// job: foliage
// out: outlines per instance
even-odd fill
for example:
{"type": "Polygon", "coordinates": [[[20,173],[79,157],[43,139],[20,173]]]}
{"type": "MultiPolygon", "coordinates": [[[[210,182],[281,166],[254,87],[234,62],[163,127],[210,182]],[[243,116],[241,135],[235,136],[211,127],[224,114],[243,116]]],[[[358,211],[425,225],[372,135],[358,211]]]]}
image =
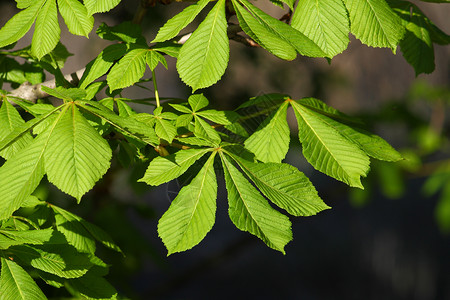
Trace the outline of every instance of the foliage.
{"type": "MultiPolygon", "coordinates": [[[[249,45],[258,45],[281,59],[292,60],[299,55],[330,59],[348,48],[349,32],[369,47],[389,47],[394,54],[398,46],[417,74],[433,72],[434,68],[434,43],[445,45],[450,44],[450,37],[434,25],[416,5],[407,1],[359,0],[287,1],[272,1],[283,8],[283,2],[292,12],[292,20],[285,22],[271,16],[247,0],[219,0],[210,6],[209,11],[187,40],[179,33],[209,6],[209,0],[201,0],[188,6],[162,26],[149,44],[136,23],[125,22],[113,27],[103,24],[95,31],[100,38],[114,42],[88,64],[79,82],[68,81],[60,71],[70,54],[60,42],[58,11],[71,33],[88,37],[93,28],[94,14],[109,11],[119,4],[120,0],[41,0],[37,1],[17,0],[18,13],[0,29],[1,84],[8,82],[15,88],[24,83],[39,84],[45,81],[44,69],[55,76],[55,87],[40,86],[42,93],[61,100],[57,105],[39,101],[35,103],[2,89],[0,113],[0,154],[4,160],[0,168],[0,252],[1,261],[0,294],[2,299],[46,299],[34,279],[39,278],[55,288],[65,287],[73,296],[92,299],[117,298],[117,291],[103,278],[108,272],[108,265],[95,255],[97,243],[116,251],[122,251],[103,230],[57,205],[48,202],[35,191],[45,176],[55,187],[80,201],[107,172],[114,156],[125,168],[142,161],[149,164],[140,181],[154,187],[188,175],[191,179],[180,191],[158,223],[158,233],[170,254],[187,250],[200,243],[215,223],[217,190],[223,176],[227,193],[230,218],[237,228],[257,236],[269,247],[284,253],[286,244],[292,240],[291,222],[286,213],[295,216],[311,216],[330,208],[320,197],[309,179],[298,169],[283,162],[290,147],[291,130],[287,120],[287,110],[293,110],[298,124],[298,138],[305,158],[315,169],[352,187],[364,188],[360,180],[369,173],[371,159],[392,162],[402,161],[402,155],[380,137],[367,131],[358,119],[350,117],[314,98],[297,98],[282,94],[259,95],[243,103],[234,111],[222,111],[209,107],[209,101],[199,90],[209,87],[220,80],[229,62],[229,40],[238,37],[249,45]],[[184,101],[160,98],[157,89],[155,67],[160,64],[167,68],[166,55],[177,58],[176,67],[182,81],[192,88],[192,94],[184,101]],[[150,99],[128,99],[121,96],[121,90],[148,80],[153,80],[155,97],[150,99]],[[31,47],[10,50],[35,24],[31,47]],[[140,102],[155,106],[152,113],[137,113],[130,104],[140,102]],[[265,117],[256,129],[253,125],[255,117],[265,117]],[[144,77],[148,65],[153,77],[144,77]],[[235,15],[238,23],[230,25],[230,18],[235,15]],[[99,100],[104,89],[108,97],[99,100]],[[16,62],[19,57],[26,61],[22,64],[16,62]]],[[[429,187],[430,193],[439,188],[429,187]]]]}

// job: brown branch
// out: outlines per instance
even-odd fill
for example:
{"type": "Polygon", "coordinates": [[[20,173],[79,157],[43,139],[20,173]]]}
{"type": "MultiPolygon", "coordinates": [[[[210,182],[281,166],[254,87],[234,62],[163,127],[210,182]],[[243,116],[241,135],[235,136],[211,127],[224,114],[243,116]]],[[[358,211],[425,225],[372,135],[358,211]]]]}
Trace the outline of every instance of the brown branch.
{"type": "MultiPolygon", "coordinates": [[[[15,97],[27,100],[35,103],[37,99],[45,98],[49,96],[48,94],[41,90],[41,86],[45,86],[51,88],[56,88],[56,83],[55,78],[38,84],[33,85],[28,82],[23,83],[16,89],[10,92],[9,95],[15,97]]],[[[76,86],[85,70],[84,68],[72,73],[64,76],[65,79],[70,83],[76,86]]]]}

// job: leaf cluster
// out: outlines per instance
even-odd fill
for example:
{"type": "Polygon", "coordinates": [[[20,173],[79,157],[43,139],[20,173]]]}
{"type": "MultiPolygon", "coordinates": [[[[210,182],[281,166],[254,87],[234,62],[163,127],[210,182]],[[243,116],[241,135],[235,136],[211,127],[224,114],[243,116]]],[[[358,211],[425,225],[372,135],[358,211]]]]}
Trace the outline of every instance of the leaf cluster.
{"type": "Polygon", "coordinates": [[[0,83],[11,83],[13,88],[25,83],[39,84],[45,81],[45,70],[55,77],[55,87],[37,86],[43,94],[59,100],[51,104],[46,101],[31,102],[1,90],[0,125],[0,217],[1,297],[8,299],[46,299],[33,278],[41,278],[48,284],[58,288],[65,286],[74,296],[96,299],[115,298],[118,294],[104,278],[108,268],[95,254],[96,243],[121,252],[104,230],[57,206],[37,199],[33,194],[45,175],[50,183],[79,202],[109,170],[115,158],[125,169],[141,161],[148,165],[140,181],[152,186],[158,186],[180,178],[188,179],[158,223],[158,233],[170,254],[190,249],[201,242],[215,223],[217,193],[223,177],[227,196],[229,217],[236,227],[259,238],[269,247],[285,254],[285,247],[292,239],[290,216],[311,216],[329,208],[305,174],[284,161],[289,150],[292,130],[287,121],[288,110],[292,110],[298,123],[298,137],[304,157],[315,169],[352,187],[364,188],[360,179],[368,175],[371,159],[392,162],[402,161],[403,157],[382,138],[366,130],[361,121],[346,115],[314,98],[296,99],[288,95],[274,93],[251,98],[232,112],[212,108],[208,99],[199,90],[215,84],[225,73],[230,57],[229,41],[238,36],[283,60],[294,60],[298,55],[330,59],[347,49],[350,33],[369,47],[388,47],[395,53],[398,45],[417,74],[434,71],[434,43],[445,45],[450,43],[449,36],[433,24],[414,3],[397,0],[338,0],[272,1],[275,5],[291,9],[287,22],[275,18],[247,0],[219,0],[210,5],[208,0],[201,0],[188,6],[164,24],[149,44],[138,25],[128,21],[112,27],[102,23],[96,31],[97,36],[112,43],[87,65],[80,81],[68,82],[61,70],[70,54],[60,42],[59,13],[72,34],[86,36],[93,30],[94,14],[109,11],[119,4],[120,0],[41,0],[37,1],[17,0],[17,8],[22,9],[0,29],[0,75],[0,83]],[[155,71],[160,64],[168,69],[167,56],[174,58],[179,76],[194,92],[185,99],[159,98],[155,71]],[[144,99],[127,99],[121,92],[131,86],[141,87],[146,81],[153,81],[155,96],[144,99]],[[35,23],[32,45],[11,51],[14,43],[25,35],[35,23]],[[195,30],[187,35],[180,34],[207,6],[212,6],[195,30]],[[135,103],[147,105],[153,111],[139,112],[133,108],[135,103]],[[153,76],[146,78],[147,65],[153,76]]]}

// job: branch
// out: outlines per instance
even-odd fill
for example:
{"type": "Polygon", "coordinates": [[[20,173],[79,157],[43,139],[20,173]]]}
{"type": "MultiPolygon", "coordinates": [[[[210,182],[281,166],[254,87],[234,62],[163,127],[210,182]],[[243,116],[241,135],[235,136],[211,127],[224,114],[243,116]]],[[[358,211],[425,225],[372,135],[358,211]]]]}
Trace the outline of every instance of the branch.
{"type": "Polygon", "coordinates": [[[243,31],[241,27],[239,25],[235,24],[229,24],[228,27],[227,32],[229,39],[243,44],[250,47],[260,47],[260,45],[254,41],[254,40],[249,37],[247,37],[237,34],[243,31]]]}
{"type": "MultiPolygon", "coordinates": [[[[51,88],[56,88],[56,83],[54,79],[37,84],[33,85],[28,82],[23,83],[15,90],[11,91],[9,95],[15,97],[27,100],[35,103],[37,99],[45,98],[50,95],[41,90],[41,86],[45,86],[51,88]]],[[[86,68],[83,68],[73,73],[63,76],[67,81],[75,86],[78,85],[79,79],[83,74],[86,68]]]]}

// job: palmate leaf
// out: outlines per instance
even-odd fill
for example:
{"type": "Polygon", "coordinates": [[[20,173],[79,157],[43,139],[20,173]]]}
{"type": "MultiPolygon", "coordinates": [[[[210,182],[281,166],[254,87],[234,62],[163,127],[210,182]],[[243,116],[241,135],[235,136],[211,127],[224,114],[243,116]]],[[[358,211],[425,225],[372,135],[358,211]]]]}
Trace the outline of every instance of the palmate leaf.
{"type": "Polygon", "coordinates": [[[233,165],[231,161],[221,153],[221,157],[225,175],[226,187],[228,193],[229,211],[230,218],[237,228],[255,235],[265,242],[268,246],[285,254],[284,248],[287,243],[292,240],[291,223],[288,218],[271,207],[267,201],[245,178],[233,165]]]}
{"type": "Polygon", "coordinates": [[[245,142],[245,147],[253,153],[255,154],[256,158],[263,162],[281,162],[285,157],[289,148],[290,134],[289,126],[286,119],[287,113],[288,102],[284,102],[271,116],[267,118],[249,138],[245,142]]]}
{"type": "Polygon", "coordinates": [[[194,179],[186,186],[182,188],[168,209],[159,221],[158,226],[158,232],[165,245],[168,250],[168,255],[177,252],[181,252],[190,249],[201,241],[211,229],[214,226],[215,218],[217,191],[217,184],[214,169],[214,162],[215,152],[213,152],[194,179]]]}
{"type": "Polygon", "coordinates": [[[322,51],[319,46],[310,39],[300,32],[289,25],[272,17],[261,10],[246,0],[238,0],[272,32],[287,42],[296,49],[296,51],[302,55],[313,57],[325,57],[328,55],[322,51]]]}
{"type": "Polygon", "coordinates": [[[107,81],[111,91],[114,90],[127,87],[132,85],[138,81],[143,77],[146,67],[146,56],[149,49],[140,48],[138,49],[134,49],[130,51],[117,63],[113,66],[109,73],[107,77],[107,81]]]}
{"type": "Polygon", "coordinates": [[[401,19],[394,13],[384,0],[343,0],[346,6],[350,17],[351,31],[360,41],[369,46],[376,47],[390,47],[395,54],[397,46],[405,33],[405,29],[402,25],[401,19]]]}
{"type": "Polygon", "coordinates": [[[241,168],[246,174],[250,178],[266,197],[279,207],[284,209],[289,213],[296,216],[309,216],[314,215],[321,211],[329,208],[318,195],[317,191],[309,180],[304,174],[294,167],[288,164],[280,163],[255,163],[247,161],[243,159],[231,156],[237,161],[241,168]]]}
{"type": "Polygon", "coordinates": [[[186,150],[181,150],[175,153],[168,156],[162,157],[158,157],[152,160],[149,165],[143,178],[138,181],[147,183],[147,184],[156,186],[170,181],[178,177],[184,173],[192,164],[203,156],[203,155],[208,152],[212,149],[190,149],[186,150]]]}
{"type": "Polygon", "coordinates": [[[281,59],[292,60],[296,58],[297,54],[296,50],[287,42],[274,33],[269,29],[260,21],[256,19],[235,0],[232,1],[240,25],[244,32],[248,35],[257,43],[262,47],[281,59]]]}
{"type": "Polygon", "coordinates": [[[94,15],[92,14],[106,12],[112,9],[118,5],[121,1],[122,0],[85,0],[83,1],[85,5],[89,15],[94,15]]]}
{"type": "Polygon", "coordinates": [[[209,0],[201,0],[196,3],[188,6],[181,12],[177,14],[166,22],[163,27],[160,28],[156,37],[152,42],[153,43],[159,42],[163,42],[173,38],[183,29],[194,20],[196,16],[200,13],[209,2],[209,0]]]}
{"type": "Polygon", "coordinates": [[[303,148],[303,153],[305,157],[311,165],[318,170],[336,179],[344,182],[353,187],[358,187],[363,188],[360,179],[361,176],[365,177],[369,170],[369,158],[354,142],[350,141],[339,132],[324,121],[325,117],[309,109],[294,101],[290,101],[298,121],[299,133],[299,138],[303,148]]]}
{"type": "Polygon", "coordinates": [[[88,37],[88,35],[93,28],[94,18],[88,14],[86,7],[77,0],[58,0],[58,5],[59,11],[63,18],[69,30],[72,34],[85,36],[88,37]]]}
{"type": "Polygon", "coordinates": [[[218,81],[224,73],[228,63],[229,57],[229,43],[227,33],[227,23],[225,13],[225,0],[219,0],[204,20],[181,48],[177,62],[177,69],[181,79],[188,85],[192,87],[193,91],[210,86],[218,81]]]}
{"type": "Polygon", "coordinates": [[[2,300],[46,300],[46,297],[38,286],[31,277],[22,267],[12,260],[7,259],[3,258],[0,258],[1,264],[0,289],[0,295],[2,300]]]}
{"type": "Polygon", "coordinates": [[[33,1],[34,3],[11,18],[0,30],[0,49],[17,41],[25,35],[29,30],[33,24],[37,16],[40,9],[46,0],[41,0],[37,1],[33,1]]]}
{"type": "Polygon", "coordinates": [[[31,50],[32,55],[40,59],[45,55],[51,52],[55,48],[59,41],[60,37],[60,29],[58,21],[57,9],[56,4],[56,0],[48,0],[43,6],[40,10],[36,20],[35,29],[32,41],[31,50]]]}
{"type": "Polygon", "coordinates": [[[291,26],[301,32],[316,43],[330,58],[342,52],[346,49],[349,42],[348,34],[350,29],[346,8],[341,0],[306,0],[304,1],[299,1],[291,20],[291,26]]]}
{"type": "MultiPolygon", "coordinates": [[[[25,123],[15,108],[10,104],[8,100],[4,100],[0,109],[0,142],[6,137],[16,128],[24,124],[25,123]]],[[[17,139],[17,141],[7,148],[1,151],[0,150],[0,155],[6,159],[8,159],[14,155],[18,151],[28,145],[32,141],[32,137],[28,132],[17,139]]]]}
{"type": "Polygon", "coordinates": [[[77,252],[74,247],[66,244],[49,244],[51,245],[33,246],[14,246],[9,249],[12,257],[28,265],[40,270],[65,278],[78,278],[84,275],[93,265],[87,254],[77,252]]]}
{"type": "Polygon", "coordinates": [[[67,105],[62,111],[58,119],[54,125],[53,133],[48,142],[47,150],[45,153],[45,168],[49,181],[56,185],[62,191],[80,200],[82,195],[89,191],[100,178],[105,174],[109,167],[112,152],[108,144],[87,121],[81,114],[73,103],[67,105]]]}

